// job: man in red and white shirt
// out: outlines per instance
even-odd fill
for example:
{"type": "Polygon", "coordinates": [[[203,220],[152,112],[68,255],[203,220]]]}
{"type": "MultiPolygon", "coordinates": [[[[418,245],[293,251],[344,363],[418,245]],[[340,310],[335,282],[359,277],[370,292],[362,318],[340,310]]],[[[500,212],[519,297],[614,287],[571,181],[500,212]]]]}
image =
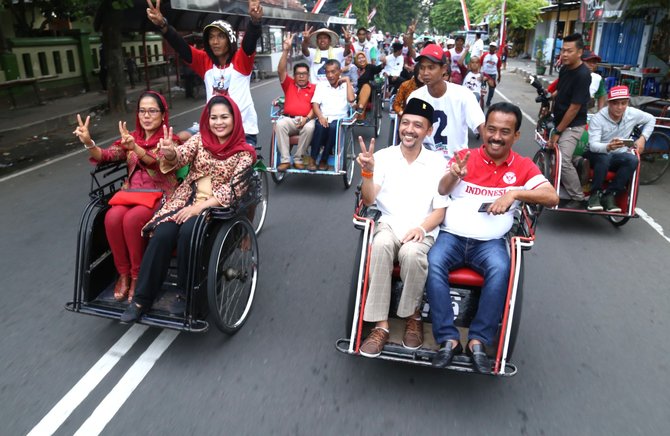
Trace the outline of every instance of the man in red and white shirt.
{"type": "Polygon", "coordinates": [[[290,144],[290,136],[299,134],[298,146],[293,157],[293,164],[296,169],[304,169],[303,156],[312,140],[315,124],[315,118],[311,102],[315,91],[316,85],[309,82],[310,69],[306,63],[296,63],[293,68],[293,78],[287,74],[288,55],[292,45],[293,36],[289,31],[283,43],[283,52],[278,65],[278,74],[281,86],[285,95],[283,116],[276,121],[275,130],[281,163],[277,166],[277,170],[285,171],[291,167],[290,144]]]}
{"type": "Polygon", "coordinates": [[[257,117],[250,90],[250,82],[256,51],[256,44],[262,32],[261,21],[263,12],[259,0],[250,0],[248,13],[250,18],[240,50],[238,47],[238,37],[229,22],[217,19],[203,28],[204,51],[188,45],[186,42],[167,21],[160,12],[160,1],[154,7],[150,0],[147,15],[150,21],[157,26],[168,42],[195,73],[204,79],[208,102],[213,95],[229,95],[239,107],[242,117],[243,125],[247,142],[253,146],[257,144],[258,124],[257,117]]]}
{"type": "Polygon", "coordinates": [[[520,138],[521,112],[517,106],[504,102],[492,105],[488,111],[483,132],[484,144],[477,150],[461,150],[450,160],[447,171],[440,181],[438,191],[442,195],[450,194],[452,199],[436,242],[428,254],[429,268],[426,291],[431,310],[434,340],[442,346],[432,361],[435,367],[447,367],[454,356],[462,351],[459,332],[455,326],[448,279],[449,271],[466,265],[483,274],[484,280],[477,312],[470,325],[468,351],[472,356],[475,369],[483,374],[492,371],[483,346],[492,344],[502,314],[510,271],[510,262],[505,236],[512,226],[514,209],[523,202],[552,207],[559,202],[556,192],[531,159],[522,156],[512,150],[512,145],[520,138]]]}

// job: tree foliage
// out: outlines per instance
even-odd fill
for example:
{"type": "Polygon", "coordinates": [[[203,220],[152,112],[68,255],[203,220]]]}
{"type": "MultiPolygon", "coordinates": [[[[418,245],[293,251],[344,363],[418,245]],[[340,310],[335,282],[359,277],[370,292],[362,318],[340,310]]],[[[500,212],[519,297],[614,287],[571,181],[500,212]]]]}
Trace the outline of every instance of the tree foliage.
{"type": "MultiPolygon", "coordinates": [[[[506,16],[509,29],[532,29],[540,20],[540,8],[547,6],[546,0],[507,0],[507,11],[506,16]]],[[[476,21],[480,21],[487,17],[489,22],[490,28],[499,26],[501,22],[501,13],[503,0],[473,0],[472,15],[476,21]]]]}
{"type": "MultiPolygon", "coordinates": [[[[442,34],[448,34],[463,28],[465,24],[461,7],[460,0],[437,0],[430,11],[430,26],[442,34]]],[[[472,0],[467,0],[466,3],[469,11],[472,6],[472,0]]]]}

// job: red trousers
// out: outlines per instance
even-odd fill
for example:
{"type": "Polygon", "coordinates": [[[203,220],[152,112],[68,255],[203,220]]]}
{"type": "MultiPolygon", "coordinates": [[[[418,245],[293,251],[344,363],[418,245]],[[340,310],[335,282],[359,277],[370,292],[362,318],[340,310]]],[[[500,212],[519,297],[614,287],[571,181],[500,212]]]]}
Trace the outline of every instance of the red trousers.
{"type": "Polygon", "coordinates": [[[114,263],[118,273],[122,275],[129,275],[135,278],[138,276],[143,254],[147,244],[147,240],[141,236],[141,228],[150,220],[153,215],[154,210],[144,206],[131,206],[115,205],[108,210],[104,220],[106,235],[113,255],[114,263]]]}

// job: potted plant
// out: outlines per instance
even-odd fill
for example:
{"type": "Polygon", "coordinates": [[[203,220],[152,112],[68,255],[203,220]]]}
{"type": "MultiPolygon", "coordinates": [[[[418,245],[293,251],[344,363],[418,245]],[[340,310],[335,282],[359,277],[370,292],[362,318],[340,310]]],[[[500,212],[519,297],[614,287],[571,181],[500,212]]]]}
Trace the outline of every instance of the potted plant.
{"type": "Polygon", "coordinates": [[[537,49],[535,54],[536,66],[536,71],[537,75],[544,75],[546,71],[546,61],[544,52],[544,48],[545,38],[538,38],[536,41],[536,45],[537,49]]]}

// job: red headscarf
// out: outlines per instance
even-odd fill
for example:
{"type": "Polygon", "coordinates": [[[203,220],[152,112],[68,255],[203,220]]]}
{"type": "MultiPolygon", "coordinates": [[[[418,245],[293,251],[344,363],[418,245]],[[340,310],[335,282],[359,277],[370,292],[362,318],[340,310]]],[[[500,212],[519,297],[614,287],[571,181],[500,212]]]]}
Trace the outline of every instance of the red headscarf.
{"type": "Polygon", "coordinates": [[[256,160],[256,153],[254,148],[246,142],[242,119],[240,111],[237,105],[232,99],[227,96],[215,96],[210,99],[201,115],[200,122],[200,134],[204,148],[217,158],[223,160],[239,152],[246,151],[252,154],[253,159],[256,160]],[[233,130],[225,143],[220,143],[217,136],[211,130],[209,124],[210,110],[211,106],[218,103],[223,104],[224,100],[228,101],[232,107],[233,123],[233,130]]]}
{"type": "MultiPolygon", "coordinates": [[[[139,97],[137,104],[136,112],[135,129],[130,133],[137,145],[145,149],[151,149],[156,147],[160,139],[163,139],[163,124],[169,128],[169,113],[166,100],[160,93],[153,91],[146,91],[139,97]],[[147,96],[148,94],[154,96],[162,103],[158,105],[163,111],[163,122],[159,127],[152,135],[149,139],[145,139],[146,134],[140,121],[139,106],[141,99],[147,96]]],[[[174,143],[181,143],[178,136],[173,134],[172,139],[174,143]]],[[[120,145],[120,139],[115,143],[120,145]]]]}

